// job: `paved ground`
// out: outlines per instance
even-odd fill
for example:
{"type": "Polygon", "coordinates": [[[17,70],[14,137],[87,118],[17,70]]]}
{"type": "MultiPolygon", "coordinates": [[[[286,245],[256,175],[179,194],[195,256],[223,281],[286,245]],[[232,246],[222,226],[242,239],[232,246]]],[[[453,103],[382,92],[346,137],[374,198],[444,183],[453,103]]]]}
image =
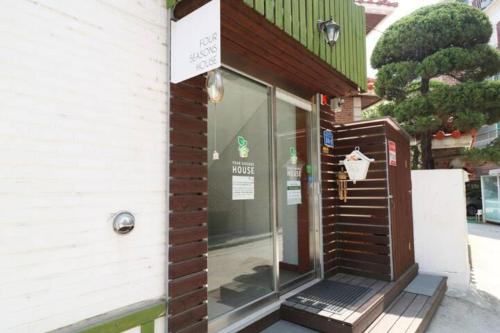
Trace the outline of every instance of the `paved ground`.
{"type": "MultiPolygon", "coordinates": [[[[472,287],[468,293],[460,295],[446,296],[431,323],[427,333],[487,333],[500,332],[500,226],[480,224],[469,224],[469,241],[471,252],[472,274],[472,287]]],[[[314,331],[286,322],[280,321],[263,332],[266,333],[313,333],[314,331]]]]}
{"type": "Polygon", "coordinates": [[[500,332],[500,262],[499,258],[500,250],[500,226],[480,224],[469,224],[469,242],[471,254],[472,272],[472,286],[470,291],[464,295],[446,296],[436,314],[427,332],[432,333],[500,332]]]}

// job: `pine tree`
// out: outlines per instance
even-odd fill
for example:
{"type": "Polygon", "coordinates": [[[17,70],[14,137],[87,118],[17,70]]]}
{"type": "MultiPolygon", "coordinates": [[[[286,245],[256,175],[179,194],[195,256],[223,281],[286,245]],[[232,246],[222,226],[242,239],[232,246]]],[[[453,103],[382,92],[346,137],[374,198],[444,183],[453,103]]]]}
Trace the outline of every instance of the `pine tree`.
{"type": "Polygon", "coordinates": [[[497,139],[492,142],[486,147],[480,149],[476,148],[469,150],[465,151],[464,154],[467,160],[473,163],[477,164],[481,164],[489,162],[492,162],[496,164],[500,164],[500,139],[497,139]]]}
{"type": "Polygon", "coordinates": [[[387,101],[378,107],[378,114],[393,116],[412,135],[420,142],[422,165],[424,169],[433,169],[432,144],[433,134],[440,129],[468,131],[500,120],[500,81],[484,80],[500,71],[500,53],[487,44],[492,33],[492,27],[486,15],[478,9],[459,3],[443,3],[422,8],[396,22],[388,28],[375,47],[371,59],[372,67],[379,70],[375,87],[376,93],[387,101]]]}

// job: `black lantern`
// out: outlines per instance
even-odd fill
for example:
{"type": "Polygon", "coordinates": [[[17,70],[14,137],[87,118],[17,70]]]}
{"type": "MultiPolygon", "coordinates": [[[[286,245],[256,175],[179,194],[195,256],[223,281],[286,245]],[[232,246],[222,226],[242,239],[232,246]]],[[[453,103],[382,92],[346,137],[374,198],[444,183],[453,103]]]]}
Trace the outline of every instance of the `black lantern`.
{"type": "Polygon", "coordinates": [[[334,46],[339,36],[340,30],[340,25],[337,24],[333,19],[334,18],[329,18],[331,19],[323,21],[319,20],[317,24],[318,25],[318,29],[323,35],[326,41],[330,46],[334,46]]]}

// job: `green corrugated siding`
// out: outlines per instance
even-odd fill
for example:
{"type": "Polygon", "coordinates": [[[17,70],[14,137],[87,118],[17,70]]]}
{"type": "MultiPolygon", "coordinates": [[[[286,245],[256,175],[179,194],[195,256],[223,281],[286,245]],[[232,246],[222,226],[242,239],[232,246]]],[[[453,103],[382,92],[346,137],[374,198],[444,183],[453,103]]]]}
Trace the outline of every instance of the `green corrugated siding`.
{"type": "Polygon", "coordinates": [[[366,90],[367,83],[366,76],[365,29],[365,21],[364,8],[355,4],[353,0],[276,0],[256,1],[244,1],[250,6],[263,15],[270,21],[302,44],[352,81],[358,85],[361,89],[366,90]],[[326,44],[316,28],[316,22],[320,19],[326,19],[331,17],[341,25],[341,32],[337,44],[332,48],[326,44]]]}
{"type": "MultiPolygon", "coordinates": [[[[356,5],[353,0],[241,0],[254,9],[285,32],[301,43],[307,48],[349,79],[355,83],[363,90],[367,89],[366,66],[365,21],[364,7],[356,5]],[[317,29],[316,24],[318,20],[331,18],[341,25],[341,32],[336,45],[332,48],[327,45],[317,29]]],[[[168,0],[174,4],[176,0],[168,0]]]]}
{"type": "Polygon", "coordinates": [[[80,333],[119,333],[139,326],[141,333],[154,333],[155,319],[165,316],[166,312],[166,306],[164,302],[161,302],[127,314],[99,323],[94,324],[89,327],[83,328],[76,328],[72,331],[80,333]]]}

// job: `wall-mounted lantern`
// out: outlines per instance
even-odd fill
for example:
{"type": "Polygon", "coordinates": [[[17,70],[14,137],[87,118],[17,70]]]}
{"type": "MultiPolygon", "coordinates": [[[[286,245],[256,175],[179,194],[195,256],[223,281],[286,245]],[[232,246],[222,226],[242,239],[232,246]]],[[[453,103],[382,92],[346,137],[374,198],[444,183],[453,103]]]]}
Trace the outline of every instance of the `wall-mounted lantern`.
{"type": "Polygon", "coordinates": [[[337,98],[332,98],[330,102],[330,108],[333,112],[337,113],[342,111],[342,107],[344,103],[344,99],[340,97],[335,97],[337,98]]]}
{"type": "Polygon", "coordinates": [[[324,37],[326,42],[332,47],[334,46],[339,36],[340,32],[340,25],[336,23],[331,17],[330,19],[325,21],[319,20],[317,24],[318,30],[322,33],[324,37]]]}
{"type": "Polygon", "coordinates": [[[216,69],[208,72],[206,82],[207,93],[209,98],[209,101],[213,103],[217,103],[222,101],[224,93],[224,89],[223,80],[222,74],[220,70],[216,69]]]}
{"type": "Polygon", "coordinates": [[[222,72],[218,69],[214,69],[216,70],[209,71],[207,75],[206,84],[207,93],[209,98],[209,102],[214,103],[214,150],[212,154],[212,160],[219,160],[219,154],[217,151],[217,135],[216,137],[217,129],[217,103],[221,102],[223,98],[224,92],[224,86],[222,72]]]}

